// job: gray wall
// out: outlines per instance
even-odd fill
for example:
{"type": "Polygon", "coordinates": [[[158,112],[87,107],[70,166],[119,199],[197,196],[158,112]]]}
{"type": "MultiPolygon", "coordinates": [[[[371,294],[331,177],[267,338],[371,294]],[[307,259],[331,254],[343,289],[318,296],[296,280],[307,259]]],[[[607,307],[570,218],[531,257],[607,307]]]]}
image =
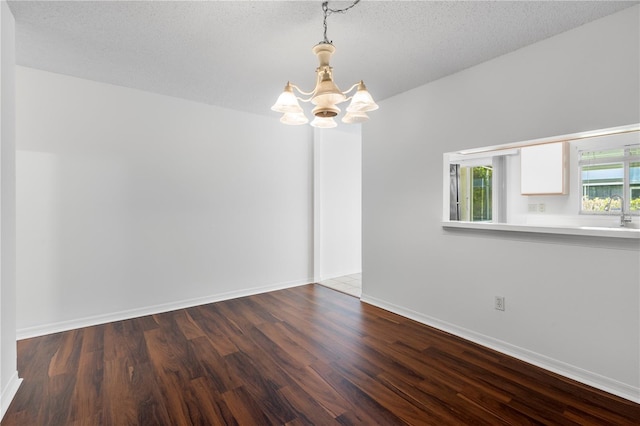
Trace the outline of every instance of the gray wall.
{"type": "Polygon", "coordinates": [[[17,66],[17,270],[18,274],[17,325],[19,338],[42,334],[311,282],[313,273],[312,172],[313,135],[309,126],[293,127],[281,125],[276,118],[249,114],[145,92],[17,66]]]}
{"type": "Polygon", "coordinates": [[[446,152],[630,124],[640,122],[639,51],[639,6],[634,7],[381,102],[375,118],[363,128],[363,299],[458,334],[640,402],[640,268],[639,245],[582,237],[547,237],[499,232],[447,231],[442,229],[442,158],[446,152]],[[494,311],[493,304],[496,294],[506,297],[506,312],[494,311]]]}

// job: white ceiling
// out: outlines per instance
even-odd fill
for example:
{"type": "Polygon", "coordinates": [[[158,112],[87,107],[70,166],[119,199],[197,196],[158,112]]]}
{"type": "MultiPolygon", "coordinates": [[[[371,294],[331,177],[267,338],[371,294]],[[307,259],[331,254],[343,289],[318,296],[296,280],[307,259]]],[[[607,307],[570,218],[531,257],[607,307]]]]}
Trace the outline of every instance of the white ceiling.
{"type": "MultiPolygon", "coordinates": [[[[274,114],[269,110],[288,79],[307,90],[312,90],[317,62],[310,49],[323,38],[321,1],[69,1],[8,1],[16,19],[17,62],[21,65],[261,114],[274,114]]],[[[344,89],[363,78],[374,98],[381,100],[634,5],[639,2],[589,1],[378,1],[364,0],[346,13],[328,17],[328,37],[338,49],[332,60],[336,82],[344,89]]],[[[343,8],[352,3],[347,1],[329,2],[331,8],[343,8]]]]}

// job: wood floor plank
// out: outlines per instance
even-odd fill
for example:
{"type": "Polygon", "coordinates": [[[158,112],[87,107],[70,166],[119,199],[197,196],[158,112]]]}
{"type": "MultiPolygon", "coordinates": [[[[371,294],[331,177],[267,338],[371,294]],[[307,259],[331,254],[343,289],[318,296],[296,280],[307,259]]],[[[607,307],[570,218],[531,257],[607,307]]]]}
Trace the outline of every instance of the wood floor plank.
{"type": "Polygon", "coordinates": [[[565,378],[465,340],[359,301],[355,298],[321,286],[308,285],[18,341],[18,369],[23,382],[2,421],[2,426],[201,425],[439,425],[633,425],[640,425],[640,405],[565,378]]]}
{"type": "Polygon", "coordinates": [[[198,307],[189,309],[188,312],[198,326],[207,336],[217,352],[223,356],[239,351],[237,347],[230,339],[231,336],[242,335],[240,328],[229,318],[221,314],[219,310],[219,306],[210,306],[208,307],[198,307]]]}
{"type": "MultiPolygon", "coordinates": [[[[495,386],[505,390],[512,396],[511,400],[508,404],[510,407],[526,415],[539,421],[545,422],[557,423],[562,421],[562,413],[566,408],[564,404],[553,398],[535,389],[530,388],[526,392],[526,398],[521,397],[523,391],[527,387],[519,382],[508,377],[508,374],[495,374],[495,372],[475,367],[450,354],[432,347],[424,351],[432,358],[439,360],[444,367],[443,373],[452,371],[462,376],[467,376],[470,374],[475,374],[475,380],[490,387],[495,386]]],[[[535,388],[539,388],[536,383],[535,388]]]]}
{"type": "Polygon", "coordinates": [[[210,425],[219,425],[217,424],[231,425],[238,424],[235,418],[226,403],[221,393],[214,390],[216,385],[209,380],[209,377],[199,377],[191,381],[190,390],[193,396],[192,401],[196,402],[197,406],[191,411],[200,413],[202,420],[199,424],[210,425]]]}
{"type": "Polygon", "coordinates": [[[191,340],[200,337],[206,336],[206,334],[198,325],[191,316],[188,311],[180,311],[176,314],[175,319],[176,323],[182,333],[186,339],[191,340]]]}
{"type": "Polygon", "coordinates": [[[51,378],[57,375],[73,373],[79,357],[80,353],[83,330],[73,330],[67,333],[64,333],[58,349],[54,354],[49,364],[48,374],[51,378]]]}
{"type": "Polygon", "coordinates": [[[238,379],[222,355],[217,352],[216,348],[208,337],[201,337],[190,341],[189,343],[192,347],[195,357],[203,369],[203,377],[206,377],[209,384],[212,390],[221,394],[229,390],[242,386],[242,381],[238,379]]]}
{"type": "Polygon", "coordinates": [[[85,339],[92,334],[91,331],[85,334],[82,344],[82,349],[77,368],[77,372],[76,381],[70,403],[70,408],[69,419],[71,423],[85,421],[89,419],[95,423],[99,423],[99,416],[102,410],[102,382],[104,375],[104,361],[103,352],[99,350],[89,350],[98,347],[92,339],[85,339]]]}
{"type": "Polygon", "coordinates": [[[243,386],[226,392],[222,395],[225,402],[239,425],[267,425],[274,424],[263,411],[258,401],[254,399],[251,395],[247,393],[243,386]]]}
{"type": "Polygon", "coordinates": [[[286,386],[279,389],[278,393],[291,404],[292,407],[296,407],[296,418],[286,423],[289,425],[297,424],[306,425],[337,425],[336,416],[328,411],[315,399],[298,387],[290,386],[286,386]]]}
{"type": "Polygon", "coordinates": [[[182,394],[193,377],[188,366],[189,360],[176,356],[176,352],[186,354],[184,348],[176,345],[172,345],[167,337],[172,334],[172,330],[166,330],[162,328],[144,331],[145,340],[147,344],[153,369],[153,373],[157,378],[157,384],[172,424],[190,424],[188,405],[182,394]]]}
{"type": "Polygon", "coordinates": [[[392,412],[383,408],[376,400],[366,393],[359,387],[343,376],[331,365],[320,363],[316,363],[312,367],[326,382],[330,384],[337,394],[350,403],[350,409],[336,418],[342,424],[393,425],[399,425],[406,424],[401,419],[392,412]]]}
{"type": "Polygon", "coordinates": [[[273,379],[274,374],[265,374],[256,366],[257,362],[242,351],[226,356],[225,359],[235,371],[238,377],[243,383],[242,390],[254,400],[260,401],[261,410],[270,420],[269,424],[284,424],[296,418],[295,413],[291,408],[288,402],[276,392],[282,387],[273,379]]]}
{"type": "MultiPolygon", "coordinates": [[[[134,398],[133,379],[134,367],[130,364],[130,360],[124,357],[120,357],[104,361],[104,377],[110,378],[105,384],[103,397],[102,401],[98,400],[94,401],[94,412],[97,411],[102,403],[103,407],[104,425],[135,425],[137,421],[138,417],[136,402],[134,398]]],[[[77,418],[74,420],[81,420],[77,418]]]]}

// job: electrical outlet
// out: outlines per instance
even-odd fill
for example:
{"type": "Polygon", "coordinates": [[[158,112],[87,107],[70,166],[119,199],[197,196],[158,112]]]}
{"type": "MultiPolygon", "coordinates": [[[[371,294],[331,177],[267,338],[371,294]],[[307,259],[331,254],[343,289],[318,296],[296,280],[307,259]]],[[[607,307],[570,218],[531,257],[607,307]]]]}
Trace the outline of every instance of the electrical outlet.
{"type": "Polygon", "coordinates": [[[497,310],[504,311],[505,309],[505,298],[500,296],[495,296],[495,309],[497,310]]]}
{"type": "Polygon", "coordinates": [[[540,213],[544,213],[546,209],[546,207],[544,203],[540,203],[538,206],[538,212],[540,213]]]}

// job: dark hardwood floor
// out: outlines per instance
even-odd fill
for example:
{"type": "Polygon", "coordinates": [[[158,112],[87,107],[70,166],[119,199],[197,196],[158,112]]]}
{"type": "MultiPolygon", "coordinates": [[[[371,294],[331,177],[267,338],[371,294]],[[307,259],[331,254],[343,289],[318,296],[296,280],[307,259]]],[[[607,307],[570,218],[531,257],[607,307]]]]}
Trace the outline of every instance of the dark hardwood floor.
{"type": "Polygon", "coordinates": [[[17,425],[307,425],[311,424],[512,425],[623,425],[640,424],[640,406],[372,306],[344,294],[316,285],[304,286],[20,341],[18,345],[18,367],[23,383],[2,422],[2,426],[17,425]]]}

